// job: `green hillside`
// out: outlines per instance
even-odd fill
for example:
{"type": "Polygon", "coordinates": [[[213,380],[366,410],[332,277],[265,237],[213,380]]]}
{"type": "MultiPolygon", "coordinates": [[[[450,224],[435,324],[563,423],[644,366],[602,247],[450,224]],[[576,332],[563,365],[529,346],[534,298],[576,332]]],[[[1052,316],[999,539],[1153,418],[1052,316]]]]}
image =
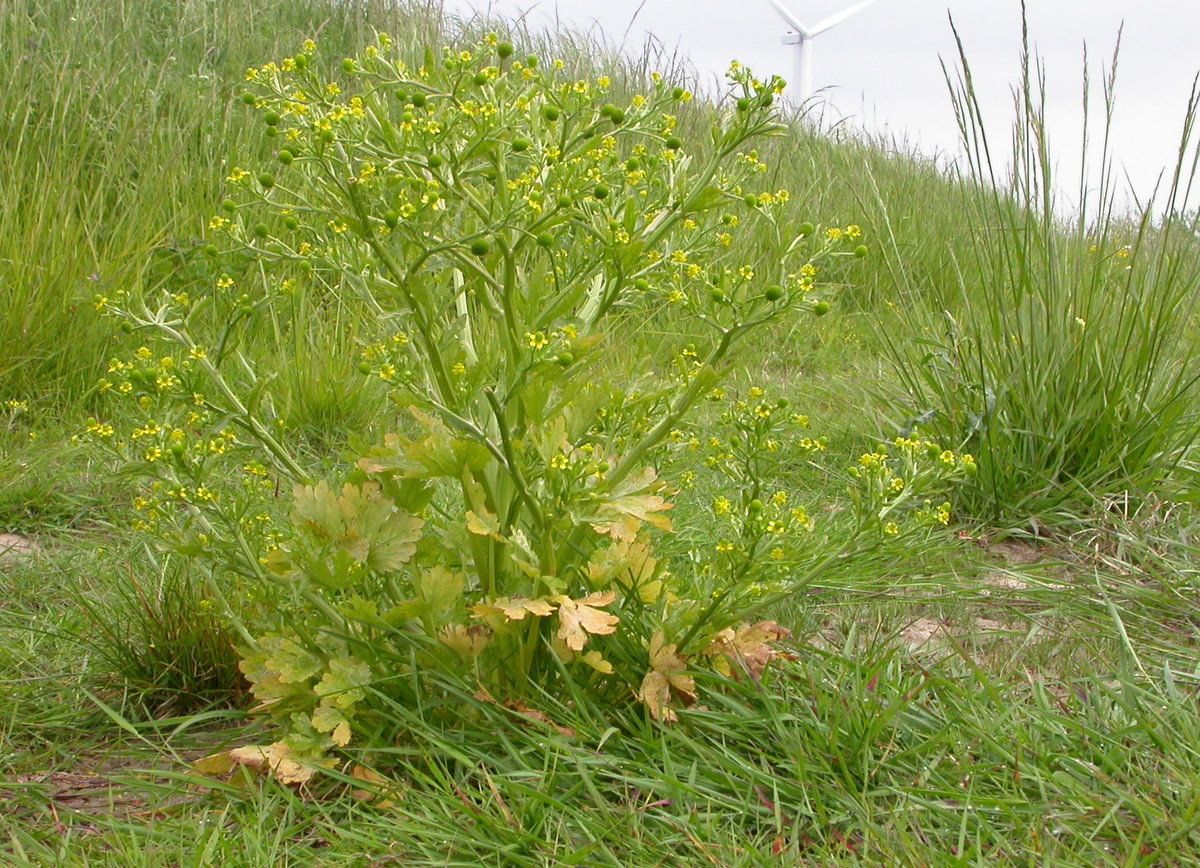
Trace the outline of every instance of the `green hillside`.
{"type": "Polygon", "coordinates": [[[574,33],[531,33],[504,20],[451,21],[435,5],[333,0],[6,0],[0,13],[0,546],[1,853],[11,865],[1189,865],[1200,847],[1195,649],[1198,217],[1188,201],[1197,150],[1185,139],[1172,184],[1140,213],[1123,210],[1107,172],[1073,218],[1056,203],[1035,57],[1013,71],[1023,103],[1009,130],[982,128],[964,56],[950,86],[969,155],[952,167],[788,109],[784,85],[733,65],[726,93],[705,93],[678,57],[622,57],[574,33]]]}

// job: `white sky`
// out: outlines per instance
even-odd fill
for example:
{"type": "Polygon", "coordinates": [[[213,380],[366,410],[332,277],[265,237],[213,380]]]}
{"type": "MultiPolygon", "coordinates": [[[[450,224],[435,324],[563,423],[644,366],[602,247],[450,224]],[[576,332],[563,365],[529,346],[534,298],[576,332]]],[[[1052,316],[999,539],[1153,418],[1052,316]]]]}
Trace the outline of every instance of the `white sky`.
{"type": "MultiPolygon", "coordinates": [[[[954,64],[957,56],[947,16],[952,14],[968,54],[994,146],[1007,146],[1012,87],[1019,78],[1020,0],[880,0],[813,42],[813,82],[833,108],[825,117],[848,116],[865,126],[917,142],[925,152],[957,153],[957,131],[939,59],[954,64]]],[[[1124,24],[1117,80],[1113,149],[1117,169],[1127,171],[1139,196],[1148,193],[1161,169],[1173,167],[1192,79],[1200,69],[1200,0],[1027,0],[1030,39],[1046,63],[1048,82],[1047,118],[1052,145],[1060,161],[1062,189],[1073,192],[1077,188],[1083,51],[1085,42],[1092,66],[1093,112],[1100,114],[1100,83],[1110,61],[1119,28],[1124,24]]],[[[792,47],[779,43],[787,26],[764,0],[446,0],[447,11],[461,14],[477,8],[510,18],[526,13],[532,27],[554,26],[555,19],[584,31],[597,26],[611,43],[637,54],[650,32],[670,51],[677,49],[709,78],[723,74],[732,58],[748,64],[760,78],[776,74],[792,80],[792,47]]],[[[783,0],[809,27],[857,0],[783,0]]]]}

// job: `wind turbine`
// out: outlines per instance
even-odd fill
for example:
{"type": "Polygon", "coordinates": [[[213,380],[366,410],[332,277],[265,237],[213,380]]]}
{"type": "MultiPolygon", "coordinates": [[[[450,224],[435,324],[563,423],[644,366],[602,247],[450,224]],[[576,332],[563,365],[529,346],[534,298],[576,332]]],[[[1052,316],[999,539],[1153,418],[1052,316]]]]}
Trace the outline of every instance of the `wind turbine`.
{"type": "Polygon", "coordinates": [[[795,101],[798,106],[812,95],[812,64],[810,44],[815,37],[841,23],[863,9],[873,4],[877,0],[865,0],[847,9],[828,17],[810,28],[801,23],[797,16],[784,6],[781,0],[768,0],[781,16],[796,32],[783,35],[782,43],[795,45],[794,66],[794,77],[796,84],[795,101]]]}

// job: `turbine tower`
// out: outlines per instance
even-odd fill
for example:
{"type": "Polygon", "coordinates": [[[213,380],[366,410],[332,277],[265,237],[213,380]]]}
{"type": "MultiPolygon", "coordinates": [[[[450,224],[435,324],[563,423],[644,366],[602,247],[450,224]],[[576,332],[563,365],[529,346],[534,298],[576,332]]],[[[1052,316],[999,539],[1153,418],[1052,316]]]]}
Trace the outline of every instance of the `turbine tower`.
{"type": "Polygon", "coordinates": [[[805,26],[780,0],[768,0],[781,16],[796,32],[783,35],[782,43],[795,45],[794,64],[794,80],[796,84],[794,100],[798,106],[812,96],[812,75],[811,42],[818,35],[836,26],[868,6],[872,5],[877,0],[865,0],[843,11],[828,17],[810,28],[805,26]]]}

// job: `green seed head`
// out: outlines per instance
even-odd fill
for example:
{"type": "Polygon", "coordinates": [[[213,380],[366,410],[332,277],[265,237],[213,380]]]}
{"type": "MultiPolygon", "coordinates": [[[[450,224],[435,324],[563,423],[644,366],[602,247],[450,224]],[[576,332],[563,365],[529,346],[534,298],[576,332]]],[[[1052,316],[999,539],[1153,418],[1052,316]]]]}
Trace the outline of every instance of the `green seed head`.
{"type": "Polygon", "coordinates": [[[550,248],[554,243],[555,238],[550,232],[545,232],[538,235],[536,239],[536,244],[543,248],[550,248]]]}
{"type": "Polygon", "coordinates": [[[784,291],[782,287],[777,285],[773,285],[767,287],[764,291],[764,297],[767,301],[774,302],[779,300],[784,296],[784,291]]]}
{"type": "Polygon", "coordinates": [[[673,88],[671,94],[673,99],[677,101],[681,100],[684,96],[685,92],[684,88],[678,86],[673,88]]]}
{"type": "Polygon", "coordinates": [[[389,229],[393,229],[398,225],[399,219],[398,213],[394,210],[389,210],[384,215],[383,219],[385,224],[389,229]]]}
{"type": "Polygon", "coordinates": [[[231,199],[225,199],[222,203],[222,208],[226,211],[231,213],[235,211],[237,207],[236,203],[231,199]]]}
{"type": "Polygon", "coordinates": [[[477,86],[482,86],[488,83],[489,77],[486,73],[481,71],[475,74],[473,78],[473,83],[477,86]]]}
{"type": "Polygon", "coordinates": [[[258,180],[261,186],[265,189],[271,189],[275,184],[275,180],[271,174],[263,173],[259,175],[258,180]]]}
{"type": "Polygon", "coordinates": [[[207,244],[204,248],[204,252],[207,256],[211,257],[215,257],[219,255],[219,250],[216,245],[212,244],[207,244]]]}
{"type": "Polygon", "coordinates": [[[569,352],[563,352],[557,356],[556,360],[559,365],[565,368],[570,366],[574,361],[574,355],[569,352]]]}
{"type": "Polygon", "coordinates": [[[260,238],[266,238],[269,234],[269,228],[266,223],[259,222],[253,228],[254,235],[260,238]]]}
{"type": "Polygon", "coordinates": [[[748,512],[752,515],[760,514],[764,509],[762,501],[758,499],[753,499],[748,505],[748,512]]]}
{"type": "Polygon", "coordinates": [[[274,126],[278,125],[281,119],[279,114],[273,111],[269,111],[264,114],[263,119],[268,126],[274,126]]]}
{"type": "Polygon", "coordinates": [[[812,312],[819,317],[826,315],[830,309],[829,303],[824,301],[820,301],[813,304],[812,312]]]}
{"type": "Polygon", "coordinates": [[[806,237],[812,234],[815,230],[815,225],[808,221],[801,223],[797,229],[798,235],[802,237],[806,237]]]}
{"type": "Polygon", "coordinates": [[[537,68],[538,64],[538,58],[534,55],[528,55],[525,61],[526,66],[532,69],[537,68]]]}
{"type": "Polygon", "coordinates": [[[724,291],[719,287],[713,287],[708,291],[709,298],[716,303],[723,303],[727,300],[724,291]]]}
{"type": "Polygon", "coordinates": [[[278,136],[279,132],[278,127],[274,126],[268,126],[265,130],[265,135],[269,138],[273,138],[278,136]]]}
{"type": "Polygon", "coordinates": [[[277,156],[279,162],[284,165],[289,165],[293,162],[295,155],[290,150],[285,148],[280,150],[277,156]]]}
{"type": "Polygon", "coordinates": [[[604,185],[597,185],[592,193],[597,200],[602,200],[608,197],[609,193],[609,189],[604,185]]]}
{"type": "Polygon", "coordinates": [[[299,221],[293,216],[290,215],[284,218],[284,225],[288,230],[293,231],[299,227],[299,221]]]}
{"type": "Polygon", "coordinates": [[[602,107],[599,112],[602,117],[611,118],[618,110],[614,104],[610,103],[606,103],[602,107]]]}
{"type": "Polygon", "coordinates": [[[632,172],[640,169],[640,162],[635,156],[625,162],[624,166],[626,170],[632,172]]]}
{"type": "Polygon", "coordinates": [[[738,99],[736,103],[737,109],[740,112],[747,112],[750,107],[750,100],[744,97],[738,99]]]}
{"type": "Polygon", "coordinates": [[[491,249],[491,243],[486,239],[477,239],[470,244],[470,249],[473,254],[481,257],[487,255],[491,249]]]}
{"type": "Polygon", "coordinates": [[[241,98],[244,104],[251,106],[255,105],[257,101],[255,95],[249,92],[243,93],[241,98]]]}
{"type": "Polygon", "coordinates": [[[573,204],[573,200],[571,196],[564,194],[557,196],[556,203],[559,208],[569,208],[573,204]]]}
{"type": "Polygon", "coordinates": [[[412,94],[411,101],[414,106],[420,108],[425,106],[427,101],[425,93],[420,92],[412,94]]]}
{"type": "Polygon", "coordinates": [[[558,108],[552,105],[548,105],[542,108],[542,114],[545,119],[550,122],[554,122],[558,120],[560,116],[560,112],[558,108]]]}
{"type": "Polygon", "coordinates": [[[353,73],[355,70],[355,61],[351,58],[345,58],[341,63],[342,72],[349,74],[353,73]]]}
{"type": "Polygon", "coordinates": [[[678,137],[674,136],[670,136],[666,138],[664,143],[666,148],[670,150],[677,150],[683,147],[683,141],[678,137]]]}
{"type": "Polygon", "coordinates": [[[853,253],[856,258],[863,258],[867,256],[869,251],[866,245],[859,245],[854,249],[853,253]]]}
{"type": "Polygon", "coordinates": [[[520,138],[513,141],[511,145],[513,152],[522,152],[527,150],[530,146],[530,141],[524,138],[520,138]]]}
{"type": "Polygon", "coordinates": [[[752,194],[746,194],[743,199],[744,203],[749,207],[754,208],[758,206],[758,201],[757,197],[752,194]]]}
{"type": "Polygon", "coordinates": [[[430,169],[436,169],[441,167],[444,163],[444,158],[437,154],[430,154],[427,159],[427,164],[430,169]]]}
{"type": "Polygon", "coordinates": [[[610,119],[614,125],[619,125],[623,123],[625,119],[625,113],[621,110],[617,109],[610,115],[610,119]]]}
{"type": "Polygon", "coordinates": [[[508,42],[501,42],[497,47],[497,55],[502,59],[506,59],[514,54],[514,48],[512,44],[508,42]]]}
{"type": "Polygon", "coordinates": [[[358,372],[363,375],[368,375],[373,371],[371,366],[368,362],[364,361],[359,363],[357,367],[358,372]]]}
{"type": "Polygon", "coordinates": [[[641,292],[645,292],[650,288],[650,284],[648,280],[644,278],[639,278],[634,281],[634,287],[641,292]]]}

